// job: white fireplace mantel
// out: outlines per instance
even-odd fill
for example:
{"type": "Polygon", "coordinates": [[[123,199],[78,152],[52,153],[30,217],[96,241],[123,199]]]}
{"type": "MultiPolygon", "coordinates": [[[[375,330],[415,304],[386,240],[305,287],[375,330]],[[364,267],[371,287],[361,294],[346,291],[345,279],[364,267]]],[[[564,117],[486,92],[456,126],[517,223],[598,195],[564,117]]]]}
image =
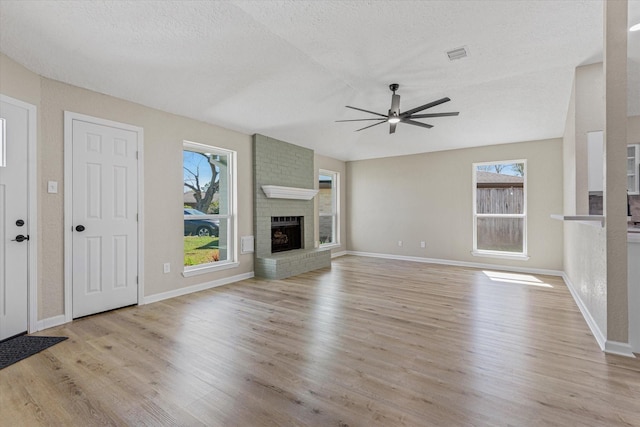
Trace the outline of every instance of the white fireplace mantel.
{"type": "Polygon", "coordinates": [[[293,187],[289,187],[272,185],[264,185],[261,187],[267,198],[293,199],[304,200],[309,200],[313,198],[318,192],[318,190],[293,187]]]}

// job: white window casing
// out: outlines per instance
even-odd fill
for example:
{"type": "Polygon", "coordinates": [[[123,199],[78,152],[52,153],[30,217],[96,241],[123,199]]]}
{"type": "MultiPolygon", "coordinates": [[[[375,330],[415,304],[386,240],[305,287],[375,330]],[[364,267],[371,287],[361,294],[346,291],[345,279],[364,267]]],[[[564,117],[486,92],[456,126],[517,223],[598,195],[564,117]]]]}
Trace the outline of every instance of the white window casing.
{"type": "MultiPolygon", "coordinates": [[[[237,187],[236,152],[234,151],[189,141],[184,141],[182,150],[210,155],[210,159],[216,159],[226,158],[226,165],[223,161],[218,165],[219,173],[219,209],[218,213],[198,215],[198,219],[214,221],[218,223],[218,249],[219,259],[215,261],[202,263],[195,265],[185,265],[182,275],[186,277],[237,267],[239,265],[236,242],[237,230],[237,187]]],[[[185,222],[194,219],[192,215],[184,215],[185,222]]]]}
{"type": "MultiPolygon", "coordinates": [[[[479,256],[507,259],[516,259],[525,260],[529,259],[527,250],[527,159],[514,160],[472,163],[472,183],[473,189],[472,193],[473,213],[473,244],[472,255],[479,256]],[[478,212],[478,177],[479,167],[490,167],[496,165],[501,165],[505,167],[518,164],[522,164],[522,213],[514,213],[478,212]],[[479,248],[478,243],[479,238],[478,233],[479,221],[492,218],[501,219],[518,219],[522,221],[521,225],[522,239],[522,251],[500,250],[491,250],[479,248]]],[[[502,188],[506,190],[510,188],[507,184],[502,184],[502,188]]],[[[518,176],[520,175],[503,174],[509,176],[518,176]]],[[[518,184],[513,187],[519,187],[518,184]]]]}

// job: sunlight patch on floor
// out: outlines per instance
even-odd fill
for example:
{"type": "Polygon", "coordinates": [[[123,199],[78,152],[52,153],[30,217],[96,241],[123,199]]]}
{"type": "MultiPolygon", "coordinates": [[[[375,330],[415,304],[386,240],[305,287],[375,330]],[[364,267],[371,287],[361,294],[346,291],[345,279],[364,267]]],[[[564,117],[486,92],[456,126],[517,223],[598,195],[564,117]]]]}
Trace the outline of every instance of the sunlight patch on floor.
{"type": "Polygon", "coordinates": [[[490,271],[484,270],[483,273],[489,278],[493,281],[506,283],[521,284],[531,286],[543,287],[548,288],[553,288],[553,286],[549,284],[542,281],[534,276],[527,274],[512,273],[495,271],[490,271]]]}

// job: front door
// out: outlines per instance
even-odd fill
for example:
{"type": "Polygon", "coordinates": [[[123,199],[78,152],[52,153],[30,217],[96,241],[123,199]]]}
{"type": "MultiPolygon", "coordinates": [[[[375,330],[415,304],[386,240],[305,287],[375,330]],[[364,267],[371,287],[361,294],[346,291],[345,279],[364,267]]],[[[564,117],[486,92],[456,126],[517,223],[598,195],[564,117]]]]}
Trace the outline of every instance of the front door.
{"type": "Polygon", "coordinates": [[[117,124],[98,120],[94,121],[83,116],[72,119],[72,236],[72,310],[74,318],[138,303],[138,243],[137,239],[138,179],[137,153],[138,149],[138,133],[117,124]]]}
{"type": "Polygon", "coordinates": [[[28,327],[29,233],[28,209],[29,193],[29,164],[28,160],[29,132],[29,109],[18,102],[3,96],[0,100],[0,272],[0,340],[26,332],[28,327]]]}

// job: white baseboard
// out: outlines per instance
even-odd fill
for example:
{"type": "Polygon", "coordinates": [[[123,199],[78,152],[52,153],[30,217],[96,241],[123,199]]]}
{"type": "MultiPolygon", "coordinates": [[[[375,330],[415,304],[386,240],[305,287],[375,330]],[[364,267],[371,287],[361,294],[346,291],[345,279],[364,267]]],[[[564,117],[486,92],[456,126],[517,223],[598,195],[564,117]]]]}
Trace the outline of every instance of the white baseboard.
{"type": "Polygon", "coordinates": [[[399,260],[446,265],[466,267],[508,271],[524,273],[556,276],[563,277],[563,271],[531,268],[525,268],[501,265],[460,261],[407,256],[365,252],[353,251],[347,251],[348,256],[349,255],[399,260]]]}
{"type": "Polygon", "coordinates": [[[610,354],[628,357],[635,358],[632,348],[630,344],[606,340],[604,348],[604,352],[610,354]]]}
{"type": "Polygon", "coordinates": [[[38,321],[36,327],[36,331],[39,331],[57,326],[64,324],[68,322],[65,315],[60,315],[44,319],[38,321]]]}
{"type": "MultiPolygon", "coordinates": [[[[236,282],[254,277],[254,272],[242,274],[230,277],[174,290],[145,297],[141,304],[146,304],[163,300],[203,290],[225,285],[231,283],[236,282]]],[[[61,325],[72,321],[72,319],[67,319],[65,315],[59,315],[50,318],[39,320],[36,325],[36,329],[29,332],[35,332],[61,325]]]]}
{"type": "Polygon", "coordinates": [[[347,251],[339,251],[341,252],[336,252],[331,254],[331,259],[339,257],[346,255],[347,255],[347,251]]]}
{"type": "Polygon", "coordinates": [[[225,285],[243,280],[249,279],[254,277],[254,272],[251,272],[203,283],[165,292],[144,297],[142,304],[147,304],[164,300],[208,289],[225,285]]]}
{"type": "Polygon", "coordinates": [[[602,351],[607,351],[605,350],[606,344],[606,340],[605,336],[602,332],[586,306],[582,300],[574,285],[567,275],[563,273],[562,277],[566,285],[584,318],[587,324],[595,338],[602,351]]]}
{"type": "Polygon", "coordinates": [[[566,274],[563,274],[563,279],[573,298],[581,312],[586,322],[602,351],[606,353],[628,357],[635,358],[632,347],[629,343],[623,343],[615,341],[606,340],[604,333],[600,329],[596,322],[591,315],[588,309],[580,297],[574,285],[566,274]]]}

